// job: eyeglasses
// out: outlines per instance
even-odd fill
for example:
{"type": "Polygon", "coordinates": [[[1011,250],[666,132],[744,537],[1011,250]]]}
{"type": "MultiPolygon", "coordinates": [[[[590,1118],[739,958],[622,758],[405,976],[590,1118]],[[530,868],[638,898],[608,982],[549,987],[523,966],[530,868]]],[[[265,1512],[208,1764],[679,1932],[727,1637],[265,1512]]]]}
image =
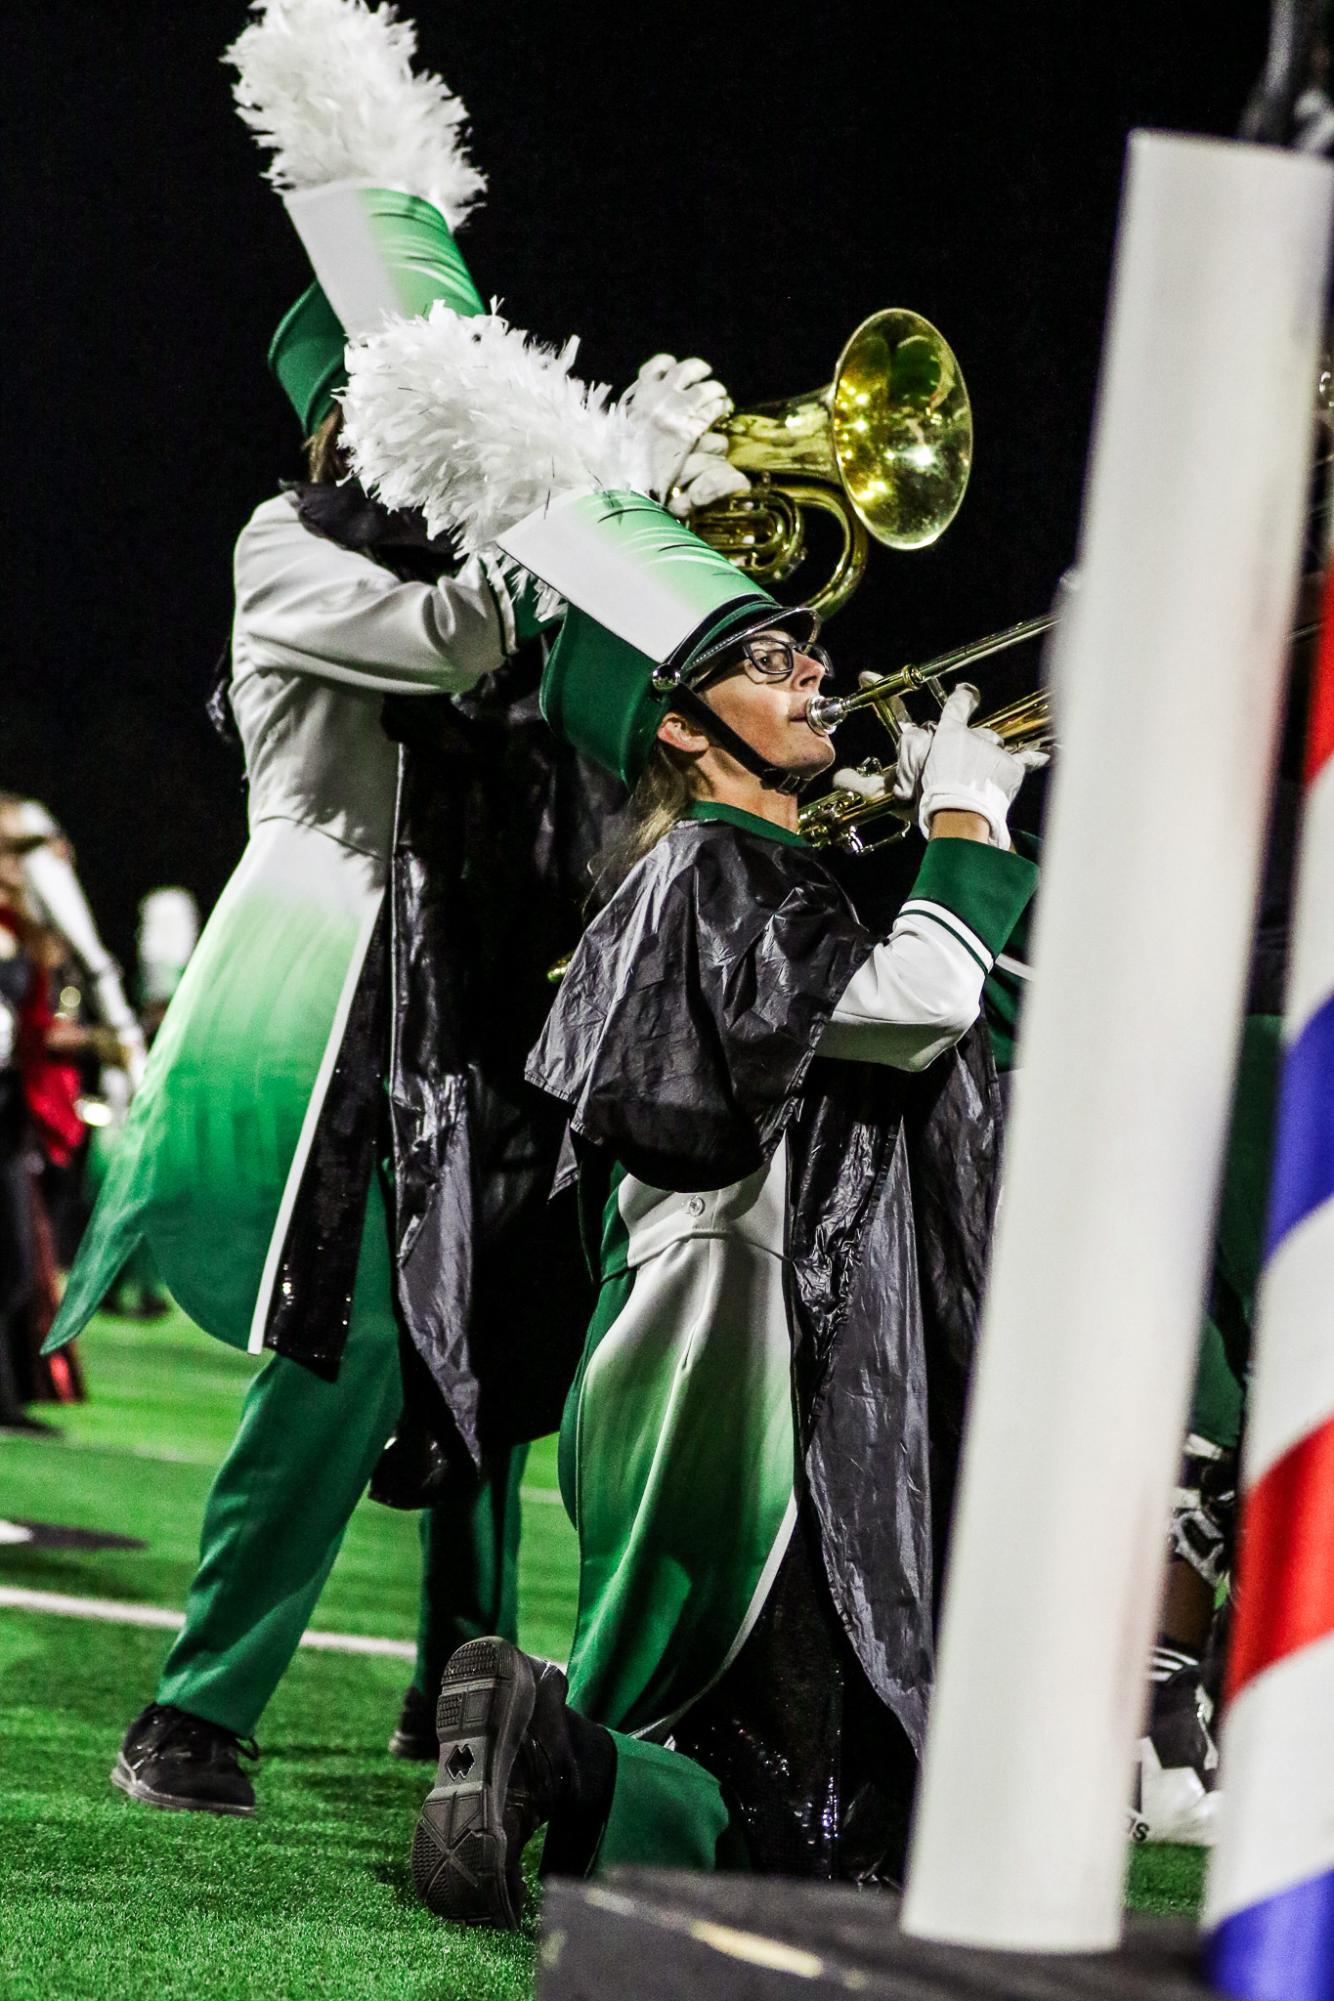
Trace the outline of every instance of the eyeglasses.
{"type": "Polygon", "coordinates": [[[795,670],[798,658],[814,660],[826,675],[833,673],[832,662],[826,649],[813,641],[804,643],[765,634],[746,641],[741,649],[741,664],[750,679],[758,684],[776,684],[790,679],[795,670]]]}

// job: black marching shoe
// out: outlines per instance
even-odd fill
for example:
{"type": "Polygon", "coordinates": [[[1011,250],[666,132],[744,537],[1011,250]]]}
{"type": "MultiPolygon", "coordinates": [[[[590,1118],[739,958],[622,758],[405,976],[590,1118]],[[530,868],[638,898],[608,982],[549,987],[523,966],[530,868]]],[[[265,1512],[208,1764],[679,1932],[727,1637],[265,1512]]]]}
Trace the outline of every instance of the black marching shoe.
{"type": "Polygon", "coordinates": [[[1131,1839],[1200,1847],[1213,1846],[1222,1795],[1217,1788],[1218,1754],[1211,1727],[1214,1707],[1202,1683],[1200,1660],[1162,1641],[1154,1649],[1150,1669],[1150,1701],[1147,1728],[1138,1745],[1130,1829],[1131,1839]]]}
{"type": "Polygon", "coordinates": [[[405,1691],[398,1722],[388,1743],[390,1756],[408,1761],[433,1761],[437,1758],[438,1746],[435,1723],[435,1705],[413,1685],[405,1691]]]}
{"type": "Polygon", "coordinates": [[[516,1929],[523,1902],[522,1853],[530,1837],[558,1808],[568,1816],[601,1823],[614,1774],[614,1752],[608,1734],[567,1707],[567,1677],[554,1664],[529,1656],[504,1639],[493,1637],[470,1642],[455,1652],[445,1670],[435,1717],[440,1748],[436,1782],[423,1806],[412,1844],[411,1870],[418,1896],[441,1918],[516,1929]]]}
{"type": "Polygon", "coordinates": [[[255,1789],[239,1763],[242,1757],[254,1763],[259,1757],[257,1744],[173,1705],[150,1704],[129,1727],[110,1776],[112,1783],[132,1798],[159,1808],[249,1817],[255,1813],[255,1789]]]}

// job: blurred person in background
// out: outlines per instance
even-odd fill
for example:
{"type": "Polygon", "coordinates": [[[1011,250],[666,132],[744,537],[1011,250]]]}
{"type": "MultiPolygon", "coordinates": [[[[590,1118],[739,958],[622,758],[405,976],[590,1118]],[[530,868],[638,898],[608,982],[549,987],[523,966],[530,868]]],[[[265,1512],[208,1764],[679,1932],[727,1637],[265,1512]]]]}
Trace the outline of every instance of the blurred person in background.
{"type": "Polygon", "coordinates": [[[71,1193],[88,1132],[81,1108],[87,1086],[102,1065],[119,1066],[126,1055],[116,1030],[80,1019],[81,995],[64,990],[71,946],[33,895],[33,859],[47,849],[65,865],[72,861],[68,842],[41,808],[10,794],[0,794],[0,1056],[4,1063],[0,1105],[0,1319],[4,1357],[0,1364],[0,1408],[5,1422],[41,1429],[41,1421],[23,1413],[25,1404],[80,1400],[85,1392],[76,1350],[44,1358],[40,1350],[59,1306],[58,1251],[51,1207],[71,1193]]]}

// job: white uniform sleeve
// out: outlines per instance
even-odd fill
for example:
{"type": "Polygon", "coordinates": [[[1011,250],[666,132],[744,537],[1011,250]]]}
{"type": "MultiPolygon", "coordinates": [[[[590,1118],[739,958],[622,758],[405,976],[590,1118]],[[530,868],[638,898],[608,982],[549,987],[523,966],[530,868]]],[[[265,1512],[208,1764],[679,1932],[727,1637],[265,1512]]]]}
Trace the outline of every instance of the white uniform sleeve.
{"type": "Polygon", "coordinates": [[[887,941],[877,945],[847,986],[819,1043],[820,1056],[879,1063],[909,1071],[921,1071],[959,1040],[979,1015],[983,983],[990,968],[990,954],[972,931],[949,912],[910,905],[901,912],[887,941]]]}
{"type": "Polygon", "coordinates": [[[493,591],[478,560],[471,560],[457,575],[434,584],[401,582],[371,559],[306,530],[289,501],[263,505],[240,536],[235,555],[236,615],[233,639],[233,676],[278,668],[384,693],[462,692],[501,665],[514,643],[512,616],[504,590],[493,591]]]}

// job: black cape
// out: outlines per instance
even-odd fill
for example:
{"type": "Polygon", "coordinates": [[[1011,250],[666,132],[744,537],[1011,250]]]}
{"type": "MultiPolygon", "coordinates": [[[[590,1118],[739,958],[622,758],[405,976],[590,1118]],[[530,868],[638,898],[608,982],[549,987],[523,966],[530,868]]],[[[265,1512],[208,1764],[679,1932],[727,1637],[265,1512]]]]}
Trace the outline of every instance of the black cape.
{"type": "Polygon", "coordinates": [[[996,1190],[1000,1120],[999,1092],[985,1032],[978,1027],[921,1075],[816,1056],[818,1041],[846,984],[878,940],[811,852],[717,822],[679,824],[631,874],[582,940],[528,1067],[529,1079],[564,1105],[587,1180],[601,1182],[614,1159],[652,1185],[681,1191],[718,1188],[757,1170],[788,1135],[788,1297],[799,1443],[798,1490],[815,1512],[831,1596],[867,1679],[920,1749],[932,1672],[936,1587],[957,1462],[967,1377],[977,1331],[996,1190]]]}
{"type": "MultiPolygon", "coordinates": [[[[387,1161],[397,1298],[408,1400],[433,1438],[460,1461],[555,1428],[581,1345],[589,1298],[573,1218],[548,1203],[564,1122],[523,1080],[523,1062],[550,1003],[547,969],[578,936],[590,868],[613,797],[599,775],[550,735],[536,706],[541,653],[530,646],[467,695],[387,698],[383,726],[400,747],[394,836],[385,906],[371,942],[282,1253],[264,1343],[333,1380],[346,1339],[366,1195],[377,1160],[387,1161]]],[[[293,488],[302,524],[412,580],[432,582],[455,567],[449,547],[427,537],[420,516],[388,512],[351,483],[293,488]]]]}

